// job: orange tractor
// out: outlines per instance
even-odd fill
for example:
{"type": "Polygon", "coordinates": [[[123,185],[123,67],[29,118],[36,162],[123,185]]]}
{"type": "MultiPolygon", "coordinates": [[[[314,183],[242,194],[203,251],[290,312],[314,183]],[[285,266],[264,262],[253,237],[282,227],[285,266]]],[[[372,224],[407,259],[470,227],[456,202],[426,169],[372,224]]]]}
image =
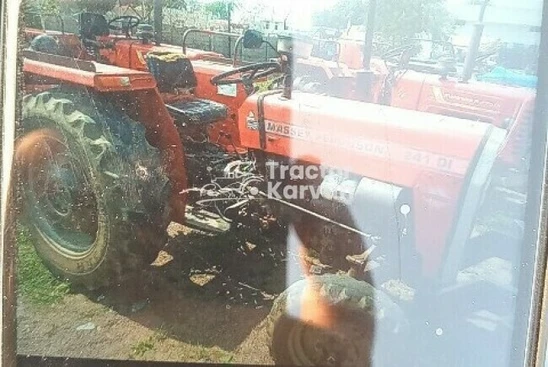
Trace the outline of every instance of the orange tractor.
{"type": "MultiPolygon", "coordinates": [[[[390,49],[373,58],[368,62],[363,53],[363,42],[348,40],[330,41],[326,43],[335,52],[334,60],[327,60],[317,57],[303,62],[298,74],[303,76],[301,84],[296,87],[308,88],[317,92],[343,98],[362,100],[363,96],[357,75],[365,68],[363,62],[367,62],[368,68],[374,73],[371,102],[409,109],[483,121],[505,128],[509,127],[517,117],[515,113],[524,104],[535,98],[535,92],[529,88],[510,87],[475,81],[457,74],[454,48],[450,43],[436,41],[413,39],[409,46],[390,49]]],[[[467,73],[463,68],[462,73],[467,73]]]]}
{"type": "MultiPolygon", "coordinates": [[[[239,231],[264,234],[286,228],[288,243],[299,243],[304,277],[277,298],[268,320],[271,352],[277,363],[304,365],[347,365],[381,363],[392,366],[390,346],[420,331],[424,338],[435,338],[441,326],[433,316],[456,304],[464,292],[484,295],[485,287],[496,294],[512,291],[514,254],[520,243],[528,159],[527,141],[533,100],[518,106],[508,117],[515,118],[509,129],[479,121],[405,109],[331,97],[294,90],[298,57],[305,61],[311,50],[310,43],[297,37],[281,37],[278,43],[279,60],[236,67],[218,54],[154,44],[151,27],[132,17],[117,18],[108,23],[102,15],[85,13],[80,16],[80,35],[27,32],[31,47],[23,52],[24,96],[16,156],[21,179],[22,214],[33,235],[36,251],[54,274],[89,288],[113,285],[152,262],[166,241],[166,227],[172,221],[216,232],[239,231]],[[284,76],[280,88],[258,93],[252,84],[279,72],[284,76]],[[481,266],[494,267],[509,274],[508,282],[492,282],[479,275],[481,266]],[[122,30],[122,36],[111,35],[111,30],[122,30]]],[[[248,31],[241,40],[245,48],[258,48],[263,42],[260,33],[248,31]]],[[[502,323],[496,325],[497,336],[508,331],[502,323]]],[[[418,93],[410,86],[406,93],[418,93]]],[[[442,98],[454,98],[441,91],[442,98]]]]}
{"type": "Polygon", "coordinates": [[[375,22],[376,1],[371,1],[368,7],[368,16],[365,42],[351,39],[327,40],[315,40],[315,53],[318,57],[298,61],[294,72],[301,77],[296,82],[295,88],[320,94],[375,103],[413,110],[433,113],[455,117],[486,122],[505,129],[510,129],[523,123],[514,123],[519,119],[528,117],[519,113],[535,100],[535,91],[527,88],[509,87],[471,80],[474,69],[479,61],[489,55],[478,55],[484,26],[482,21],[484,9],[471,37],[465,62],[461,71],[457,67],[457,54],[451,42],[421,39],[410,39],[406,45],[399,47],[392,47],[373,43],[373,34],[375,22]],[[373,49],[377,49],[377,56],[373,58],[373,49]]]}

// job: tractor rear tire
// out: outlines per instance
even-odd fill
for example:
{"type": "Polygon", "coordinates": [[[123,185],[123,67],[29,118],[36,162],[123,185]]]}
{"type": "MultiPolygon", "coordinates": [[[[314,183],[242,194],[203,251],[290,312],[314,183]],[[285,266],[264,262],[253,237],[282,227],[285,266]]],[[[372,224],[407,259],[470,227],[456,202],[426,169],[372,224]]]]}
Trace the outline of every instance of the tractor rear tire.
{"type": "Polygon", "coordinates": [[[159,251],[167,242],[167,227],[169,223],[169,181],[164,171],[159,151],[147,143],[144,126],[132,120],[104,96],[80,89],[69,90],[63,89],[26,96],[23,101],[22,116],[22,133],[17,140],[16,159],[20,180],[19,194],[22,200],[22,218],[30,230],[36,251],[50,271],[76,285],[91,289],[118,284],[153,262],[159,251]]]}
{"type": "Polygon", "coordinates": [[[320,276],[312,276],[293,284],[275,300],[272,310],[267,319],[267,331],[270,341],[269,347],[271,355],[276,363],[282,365],[309,366],[321,365],[358,366],[387,365],[385,358],[381,358],[384,362],[380,364],[377,357],[373,365],[373,347],[377,345],[381,330],[388,330],[388,332],[382,332],[383,336],[397,334],[404,323],[402,311],[388,297],[368,283],[346,276],[328,274],[320,276]],[[310,291],[317,293],[318,299],[310,298],[310,291]]]}

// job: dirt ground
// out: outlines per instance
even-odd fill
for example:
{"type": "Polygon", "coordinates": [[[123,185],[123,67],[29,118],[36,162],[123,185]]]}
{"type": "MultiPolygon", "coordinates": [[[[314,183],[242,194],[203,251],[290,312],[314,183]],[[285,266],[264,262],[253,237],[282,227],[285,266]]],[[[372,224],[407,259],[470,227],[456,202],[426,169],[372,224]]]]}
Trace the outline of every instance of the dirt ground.
{"type": "Polygon", "coordinates": [[[47,306],[36,306],[20,298],[18,310],[18,350],[19,354],[114,359],[136,359],[140,360],[229,363],[272,364],[268,351],[264,322],[276,295],[284,291],[287,262],[284,245],[269,244],[256,247],[233,238],[227,240],[226,236],[205,238],[196,232],[172,224],[170,231],[171,239],[154,266],[144,270],[138,280],[107,290],[68,295],[58,304],[47,306]]]}

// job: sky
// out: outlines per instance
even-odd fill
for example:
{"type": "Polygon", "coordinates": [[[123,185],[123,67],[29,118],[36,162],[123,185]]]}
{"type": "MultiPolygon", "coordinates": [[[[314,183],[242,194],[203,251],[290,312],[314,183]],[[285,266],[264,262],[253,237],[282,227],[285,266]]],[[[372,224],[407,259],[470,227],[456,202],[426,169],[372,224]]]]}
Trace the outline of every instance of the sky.
{"type": "MultiPolygon", "coordinates": [[[[312,23],[312,15],[317,11],[335,4],[338,0],[241,0],[244,9],[249,9],[259,4],[264,10],[261,14],[262,17],[269,19],[271,16],[273,20],[283,20],[289,12],[289,22],[299,26],[299,28],[307,29],[311,27],[312,23]]],[[[206,3],[214,0],[198,0],[202,2],[206,3]]],[[[234,14],[234,18],[238,19],[238,14],[234,14]]]]}

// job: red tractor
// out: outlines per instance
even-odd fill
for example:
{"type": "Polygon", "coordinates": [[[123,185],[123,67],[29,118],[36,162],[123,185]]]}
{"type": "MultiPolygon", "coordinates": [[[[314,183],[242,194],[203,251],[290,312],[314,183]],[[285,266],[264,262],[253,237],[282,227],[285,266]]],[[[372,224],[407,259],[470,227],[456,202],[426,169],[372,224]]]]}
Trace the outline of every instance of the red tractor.
{"type": "MultiPolygon", "coordinates": [[[[487,290],[498,295],[513,292],[515,253],[520,245],[529,157],[527,147],[533,101],[514,110],[512,128],[427,112],[409,110],[293,90],[297,56],[306,59],[312,47],[297,38],[283,37],[278,44],[279,60],[235,67],[231,61],[210,53],[152,44],[151,26],[141,25],[138,18],[128,17],[107,22],[102,15],[85,13],[80,16],[80,35],[27,33],[32,47],[23,52],[24,96],[16,156],[21,179],[22,214],[33,235],[36,251],[54,274],[89,288],[114,285],[153,261],[166,240],[166,227],[172,221],[218,232],[235,230],[265,234],[286,228],[288,242],[300,248],[304,278],[291,285],[276,301],[267,322],[272,354],[277,363],[304,365],[399,365],[389,351],[398,340],[436,337],[444,327],[434,315],[447,311],[454,314],[464,292],[482,298],[487,290]],[[252,84],[278,72],[283,74],[281,88],[257,93],[252,84]],[[509,276],[494,282],[485,269],[509,276]],[[122,29],[123,36],[109,35],[113,29],[122,29]]],[[[243,47],[256,48],[264,42],[258,33],[249,31],[243,38],[243,47]]],[[[494,324],[498,336],[508,332],[503,322],[494,324]]],[[[492,312],[506,314],[509,310],[487,307],[492,312]]]]}
{"type": "Polygon", "coordinates": [[[474,29],[464,66],[461,71],[457,69],[457,56],[453,45],[448,42],[419,39],[412,39],[404,46],[391,48],[385,45],[374,45],[372,36],[375,22],[376,2],[370,1],[365,42],[347,39],[333,40],[315,40],[316,54],[323,57],[312,57],[298,60],[293,74],[298,75],[294,87],[307,92],[392,106],[405,109],[427,112],[460,118],[485,122],[510,130],[528,123],[519,120],[529,118],[528,112],[535,101],[536,91],[527,88],[509,87],[471,80],[472,73],[478,61],[487,55],[479,55],[480,42],[484,26],[482,22],[485,11],[485,4],[478,23],[474,25],[474,29]],[[374,48],[378,49],[376,58],[372,56],[374,48]]]}
{"type": "MultiPolygon", "coordinates": [[[[510,87],[475,81],[458,75],[454,49],[450,43],[416,39],[409,41],[411,45],[387,50],[377,57],[373,57],[367,67],[374,74],[372,92],[369,97],[371,102],[409,109],[435,113],[487,122],[506,128],[510,126],[517,117],[516,112],[524,105],[535,99],[535,91],[527,88],[510,87]]],[[[362,85],[359,85],[359,74],[364,71],[363,43],[347,40],[328,42],[337,49],[334,62],[316,57],[299,63],[303,65],[296,71],[301,77],[301,83],[296,87],[307,88],[314,92],[350,99],[362,100],[364,96],[362,85]]]]}

